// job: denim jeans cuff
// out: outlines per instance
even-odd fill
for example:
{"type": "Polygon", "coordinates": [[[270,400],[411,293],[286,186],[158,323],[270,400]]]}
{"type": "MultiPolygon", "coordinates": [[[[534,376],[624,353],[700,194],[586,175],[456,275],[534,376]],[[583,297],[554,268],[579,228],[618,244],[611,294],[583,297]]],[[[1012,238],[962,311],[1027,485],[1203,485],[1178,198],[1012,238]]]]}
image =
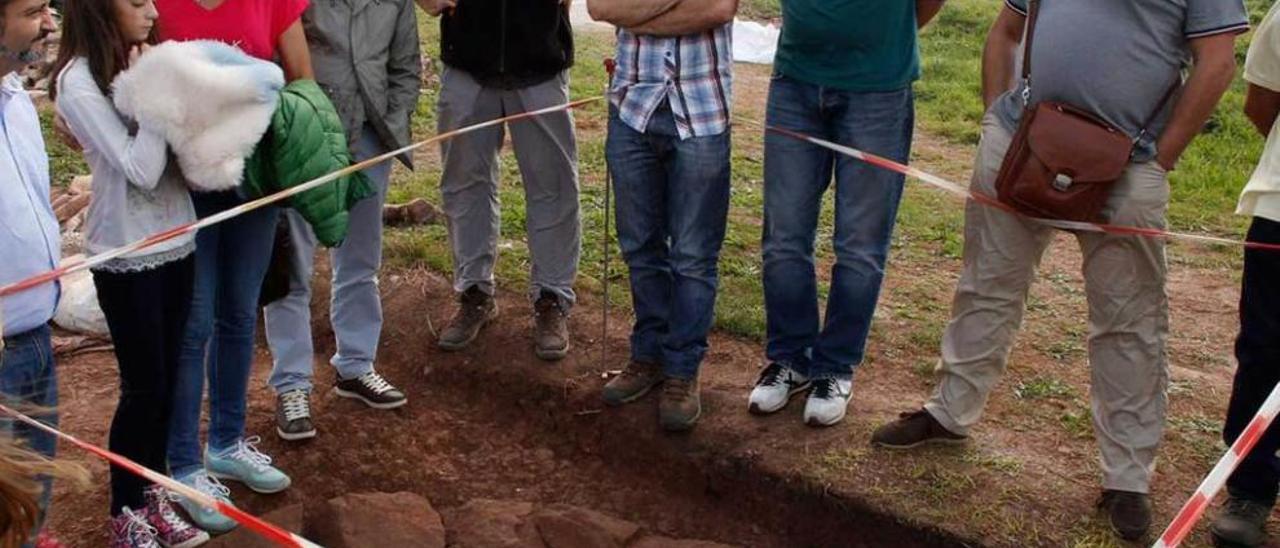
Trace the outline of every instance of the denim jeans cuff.
{"type": "Polygon", "coordinates": [[[813,374],[808,377],[811,381],[831,379],[837,380],[852,381],[854,377],[852,373],[845,374],[828,372],[823,372],[821,373],[813,374]]]}
{"type": "Polygon", "coordinates": [[[203,466],[200,464],[194,464],[192,465],[187,465],[179,467],[171,467],[170,473],[173,478],[179,480],[199,471],[203,470],[203,466]]]}
{"type": "Polygon", "coordinates": [[[1274,485],[1270,486],[1254,486],[1254,489],[1241,489],[1231,485],[1227,485],[1227,491],[1231,497],[1255,502],[1271,506],[1276,504],[1278,486],[1274,485]]]}

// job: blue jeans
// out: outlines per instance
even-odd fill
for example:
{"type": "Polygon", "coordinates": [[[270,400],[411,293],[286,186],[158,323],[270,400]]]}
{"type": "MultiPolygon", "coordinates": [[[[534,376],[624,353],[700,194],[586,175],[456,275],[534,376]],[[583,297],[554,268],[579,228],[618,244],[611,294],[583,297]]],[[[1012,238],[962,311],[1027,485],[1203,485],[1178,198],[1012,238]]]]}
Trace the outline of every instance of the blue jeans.
{"type": "MultiPolygon", "coordinates": [[[[763,278],[767,319],[767,358],[787,364],[809,377],[851,379],[854,367],[863,361],[867,336],[880,291],[895,219],[905,177],[790,137],[769,132],[765,140],[765,185],[763,243],[764,267],[763,278]],[[824,324],[819,330],[818,293],[815,271],[814,246],[823,195],[835,175],[834,263],[824,324]]],[[[829,89],[777,75],[771,82],[767,108],[767,124],[853,147],[903,163],[908,161],[915,120],[912,89],[878,93],[859,93],[829,89]]]]}
{"type": "MultiPolygon", "coordinates": [[[[270,262],[279,210],[269,206],[200,231],[197,236],[195,285],[178,367],[174,381],[173,411],[169,427],[168,457],[171,475],[179,477],[204,467],[198,438],[205,377],[207,373],[209,389],[209,414],[208,445],[215,449],[225,449],[235,444],[243,436],[249,377],[253,361],[260,289],[270,262]]],[[[234,206],[241,202],[233,193],[196,194],[192,198],[198,215],[203,218],[234,206]]]]}
{"type": "Polygon", "coordinates": [[[624,124],[611,108],[606,153],[615,188],[616,222],[619,243],[629,271],[636,320],[631,338],[631,359],[663,364],[666,376],[687,379],[695,378],[708,345],[707,338],[713,319],[718,280],[717,260],[725,234],[730,192],[730,134],[679,139],[670,107],[665,104],[654,113],[646,131],[641,133],[624,124]]]}
{"type": "MultiPolygon", "coordinates": [[[[46,326],[5,338],[5,347],[0,358],[0,400],[21,412],[29,411],[34,407],[43,411],[32,417],[55,428],[59,425],[56,410],[58,402],[57,378],[51,343],[50,327],[46,326]]],[[[0,431],[10,435],[16,441],[25,443],[28,448],[51,459],[55,457],[57,441],[54,435],[43,432],[3,416],[0,420],[0,431]]],[[[35,529],[39,530],[46,515],[52,492],[52,478],[42,477],[44,488],[39,501],[40,514],[35,529]]]]}

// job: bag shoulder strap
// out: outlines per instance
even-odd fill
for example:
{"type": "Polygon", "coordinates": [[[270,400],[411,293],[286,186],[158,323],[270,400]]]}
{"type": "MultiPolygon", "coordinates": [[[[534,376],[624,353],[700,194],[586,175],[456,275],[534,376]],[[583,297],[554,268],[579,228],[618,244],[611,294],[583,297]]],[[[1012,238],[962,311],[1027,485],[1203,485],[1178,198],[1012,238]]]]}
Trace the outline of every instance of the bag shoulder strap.
{"type": "Polygon", "coordinates": [[[1039,9],[1040,0],[1028,0],[1028,9],[1023,47],[1022,74],[1023,83],[1029,88],[1031,73],[1032,45],[1034,40],[1034,36],[1039,9]]]}

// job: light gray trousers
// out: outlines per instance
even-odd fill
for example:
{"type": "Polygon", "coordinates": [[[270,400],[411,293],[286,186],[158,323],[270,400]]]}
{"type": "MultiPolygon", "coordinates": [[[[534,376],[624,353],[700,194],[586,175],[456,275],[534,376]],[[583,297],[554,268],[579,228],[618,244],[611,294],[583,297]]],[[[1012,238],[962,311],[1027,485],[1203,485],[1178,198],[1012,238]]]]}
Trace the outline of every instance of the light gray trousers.
{"type": "MultiPolygon", "coordinates": [[[[1147,493],[1166,416],[1168,304],[1165,288],[1167,267],[1162,239],[1079,232],[1088,309],[1088,353],[1092,377],[1091,398],[1092,420],[1100,448],[1104,488],[1147,493]]],[[[1000,210],[969,202],[966,208],[964,266],[954,298],[952,316],[942,339],[941,379],[926,408],[947,430],[964,435],[979,419],[991,391],[1005,372],[1009,353],[1022,320],[1026,297],[1041,257],[1056,231],[1000,210]]],[[[1110,224],[1164,229],[1169,193],[1167,173],[1154,162],[1130,165],[1116,185],[1103,213],[1110,224]]],[[[995,197],[994,183],[1013,134],[987,115],[971,187],[976,191],[995,197]]]]}
{"type": "MultiPolygon", "coordinates": [[[[347,238],[341,246],[330,250],[332,278],[330,320],[336,337],[337,351],[331,361],[341,379],[351,379],[372,371],[383,322],[377,276],[382,258],[382,212],[391,170],[391,161],[378,164],[364,171],[377,190],[377,195],[358,202],[349,212],[349,228],[347,238]]],[[[310,391],[312,387],[314,350],[311,327],[311,285],[317,241],[309,225],[294,209],[285,212],[292,238],[293,252],[289,295],[265,308],[264,319],[266,336],[274,362],[269,384],[278,393],[299,389],[310,391]]],[[[354,160],[359,161],[387,152],[374,131],[366,125],[355,147],[354,160]]]]}
{"type": "MultiPolygon", "coordinates": [[[[525,193],[525,224],[531,261],[530,292],[534,299],[545,289],[555,294],[566,311],[576,301],[572,285],[577,273],[581,247],[581,226],[579,210],[577,148],[572,115],[565,111],[508,123],[525,193]]],[[[441,184],[444,211],[449,221],[449,237],[454,263],[454,289],[460,293],[474,286],[491,295],[494,291],[494,270],[501,219],[498,197],[499,155],[504,139],[504,127],[495,126],[443,142],[441,148],[444,166],[441,184]]],[[[506,116],[562,104],[568,101],[568,72],[540,84],[512,90],[483,87],[464,71],[446,67],[438,102],[438,130],[442,132],[506,116]]]]}

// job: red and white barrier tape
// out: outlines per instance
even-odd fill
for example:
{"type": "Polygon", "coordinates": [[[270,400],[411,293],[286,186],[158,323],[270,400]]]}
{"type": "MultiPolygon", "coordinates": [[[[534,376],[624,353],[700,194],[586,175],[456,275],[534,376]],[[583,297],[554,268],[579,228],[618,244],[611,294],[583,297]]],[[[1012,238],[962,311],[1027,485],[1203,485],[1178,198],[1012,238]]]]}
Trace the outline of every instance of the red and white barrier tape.
{"type": "Polygon", "coordinates": [[[446,140],[481,129],[505,123],[571,109],[593,102],[601,100],[601,95],[559,105],[499,118],[450,131],[358,163],[283,191],[254,200],[197,221],[153,235],[132,244],[127,245],[83,259],[69,262],[45,273],[0,287],[0,297],[6,296],[48,283],[75,272],[85,270],[122,256],[142,250],[172,239],[224,221],[318,187],[338,179],[430,144],[446,140]]]}
{"type": "MultiPolygon", "coordinates": [[[[872,165],[908,176],[957,196],[973,200],[984,205],[1020,215],[1017,211],[993,197],[972,191],[966,187],[913,167],[905,165],[883,157],[786,129],[750,122],[763,126],[765,130],[813,144],[860,160],[872,165]]],[[[1280,244],[1258,243],[1198,234],[1174,232],[1160,229],[1026,217],[1034,221],[1048,226],[1065,230],[1141,236],[1151,238],[1174,239],[1210,244],[1275,251],[1280,251],[1280,244]]]]}
{"type": "MultiPolygon", "coordinates": [[[[1203,514],[1210,501],[1221,491],[1230,475],[1256,444],[1280,411],[1280,385],[1277,385],[1243,433],[1218,462],[1152,548],[1175,548],[1183,541],[1203,514]]],[[[882,157],[781,128],[764,126],[766,130],[810,143],[860,160],[876,166],[910,176],[949,193],[1015,214],[1019,213],[992,197],[971,191],[960,185],[923,171],[882,157]]],[[[1125,234],[1156,238],[1179,239],[1211,244],[1229,245],[1253,249],[1280,250],[1280,245],[1250,242],[1193,234],[1172,232],[1163,230],[1090,223],[1070,222],[1045,219],[1033,219],[1046,225],[1067,230],[1125,234]]]]}
{"type": "Polygon", "coordinates": [[[83,441],[40,422],[7,406],[0,404],[0,412],[8,415],[31,426],[56,436],[104,459],[117,466],[180,495],[196,502],[203,507],[215,510],[231,518],[265,538],[281,546],[303,548],[320,548],[319,546],[296,534],[287,531],[175,480],[165,475],[149,469],[127,458],[83,441]]]}
{"type": "Polygon", "coordinates": [[[1251,451],[1280,411],[1280,385],[1277,385],[1272,391],[1250,423],[1198,487],[1193,496],[1184,505],[1152,548],[1173,548],[1179,546],[1203,514],[1207,506],[1223,488],[1231,474],[1240,463],[1251,451]]]}

